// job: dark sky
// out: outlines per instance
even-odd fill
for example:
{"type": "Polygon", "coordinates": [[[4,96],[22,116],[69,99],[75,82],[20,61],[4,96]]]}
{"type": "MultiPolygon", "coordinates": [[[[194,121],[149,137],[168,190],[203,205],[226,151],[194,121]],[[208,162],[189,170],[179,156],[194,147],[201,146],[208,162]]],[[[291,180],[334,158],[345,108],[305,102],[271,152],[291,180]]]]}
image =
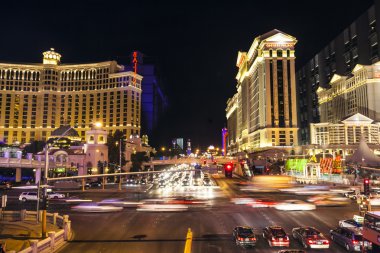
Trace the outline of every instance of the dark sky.
{"type": "Polygon", "coordinates": [[[138,1],[106,1],[102,0],[86,1],[65,1],[7,1],[1,3],[0,62],[42,62],[42,52],[52,47],[62,54],[62,63],[89,62],[117,59],[120,63],[126,63],[131,50],[140,50],[159,66],[164,89],[170,101],[168,114],[161,120],[159,128],[154,138],[156,144],[169,144],[172,137],[192,138],[193,146],[221,145],[221,129],[225,124],[225,112],[226,102],[235,92],[236,59],[238,50],[247,51],[255,37],[275,28],[294,36],[299,40],[296,49],[297,65],[301,66],[370,6],[374,0],[360,0],[298,1],[294,0],[270,1],[138,1]]]}

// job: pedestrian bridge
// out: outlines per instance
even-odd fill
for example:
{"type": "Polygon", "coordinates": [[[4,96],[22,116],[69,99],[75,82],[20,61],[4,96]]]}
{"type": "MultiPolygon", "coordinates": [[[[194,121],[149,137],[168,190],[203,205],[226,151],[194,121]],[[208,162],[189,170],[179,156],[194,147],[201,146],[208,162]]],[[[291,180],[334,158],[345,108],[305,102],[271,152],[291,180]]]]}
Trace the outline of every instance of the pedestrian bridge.
{"type": "Polygon", "coordinates": [[[45,161],[41,161],[30,159],[8,158],[0,157],[0,168],[29,168],[34,169],[41,168],[45,167],[45,161]]]}

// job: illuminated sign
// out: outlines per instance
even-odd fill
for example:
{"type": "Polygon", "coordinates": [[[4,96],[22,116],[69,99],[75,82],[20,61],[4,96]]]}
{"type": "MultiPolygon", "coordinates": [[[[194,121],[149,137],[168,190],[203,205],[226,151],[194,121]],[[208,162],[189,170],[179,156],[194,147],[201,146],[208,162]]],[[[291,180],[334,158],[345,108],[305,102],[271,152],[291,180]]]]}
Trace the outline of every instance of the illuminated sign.
{"type": "Polygon", "coordinates": [[[294,43],[266,43],[265,46],[269,48],[291,48],[293,47],[294,43]]]}
{"type": "Polygon", "coordinates": [[[137,57],[137,53],[135,50],[133,53],[133,58],[132,62],[133,62],[134,75],[132,81],[133,79],[133,81],[134,86],[136,82],[137,68],[138,61],[137,57]]]}

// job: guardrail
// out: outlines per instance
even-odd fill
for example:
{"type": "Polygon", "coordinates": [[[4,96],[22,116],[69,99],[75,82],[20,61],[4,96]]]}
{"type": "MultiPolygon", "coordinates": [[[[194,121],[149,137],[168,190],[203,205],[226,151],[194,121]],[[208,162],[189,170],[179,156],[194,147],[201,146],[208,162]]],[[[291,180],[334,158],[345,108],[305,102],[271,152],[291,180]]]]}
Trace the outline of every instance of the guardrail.
{"type": "MultiPolygon", "coordinates": [[[[68,241],[72,233],[71,228],[71,222],[68,215],[63,215],[61,216],[56,213],[47,213],[47,222],[48,222],[61,228],[58,232],[52,231],[48,232],[48,237],[40,241],[36,240],[29,240],[31,246],[19,252],[20,253],[36,253],[53,252],[57,249],[64,244],[65,241],[68,241]]],[[[13,221],[17,221],[32,220],[37,221],[37,211],[32,211],[21,210],[19,211],[0,211],[0,216],[1,220],[13,221]]],[[[15,253],[15,251],[7,251],[7,253],[15,253]]],[[[38,215],[38,217],[42,217],[42,215],[38,215]]]]}

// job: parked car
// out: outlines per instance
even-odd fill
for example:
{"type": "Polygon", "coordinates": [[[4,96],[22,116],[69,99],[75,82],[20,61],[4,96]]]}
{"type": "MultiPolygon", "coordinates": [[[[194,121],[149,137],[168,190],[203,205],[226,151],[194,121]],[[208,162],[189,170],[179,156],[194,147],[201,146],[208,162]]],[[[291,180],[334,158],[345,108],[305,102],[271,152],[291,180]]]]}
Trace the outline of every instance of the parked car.
{"type": "Polygon", "coordinates": [[[263,229],[263,238],[267,240],[269,245],[269,246],[273,247],[274,246],[282,246],[289,247],[290,243],[288,235],[286,233],[282,227],[278,226],[270,226],[263,229]]]}
{"type": "Polygon", "coordinates": [[[326,239],[324,235],[319,231],[313,227],[296,227],[298,228],[293,228],[292,233],[294,239],[298,240],[302,244],[304,248],[305,248],[328,249],[330,244],[328,239],[326,239]]]}
{"type": "MultiPolygon", "coordinates": [[[[362,230],[359,228],[349,227],[351,228],[343,227],[339,227],[333,230],[330,230],[331,240],[344,247],[345,247],[348,252],[355,251],[361,251],[363,246],[362,230]]],[[[371,246],[369,242],[365,242],[365,244],[364,244],[367,248],[371,246]]]]}
{"type": "Polygon", "coordinates": [[[22,192],[19,197],[19,200],[24,202],[29,201],[37,201],[37,192],[22,192]]]}
{"type": "Polygon", "coordinates": [[[253,230],[253,228],[246,226],[237,226],[239,227],[235,227],[233,231],[233,236],[235,240],[236,245],[245,246],[250,246],[252,247],[256,245],[256,242],[257,240],[253,230]]]}

